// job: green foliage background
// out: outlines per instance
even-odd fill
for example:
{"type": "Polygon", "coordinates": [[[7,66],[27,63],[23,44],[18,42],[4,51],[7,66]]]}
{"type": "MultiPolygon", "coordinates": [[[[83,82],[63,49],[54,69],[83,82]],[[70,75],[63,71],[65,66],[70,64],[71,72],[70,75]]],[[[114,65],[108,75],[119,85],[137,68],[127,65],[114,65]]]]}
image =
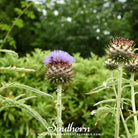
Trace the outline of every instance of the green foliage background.
{"type": "MultiPolygon", "coordinates": [[[[64,105],[63,116],[64,127],[66,127],[69,123],[74,122],[74,127],[83,127],[85,126],[90,128],[91,133],[100,133],[102,138],[103,137],[109,138],[114,136],[114,117],[109,113],[107,117],[103,117],[105,113],[91,115],[91,111],[92,111],[98,108],[92,105],[102,100],[114,98],[114,94],[112,89],[108,89],[104,90],[99,93],[91,95],[86,95],[89,91],[98,86],[102,85],[104,81],[110,77],[110,73],[104,66],[105,57],[100,58],[92,53],[90,58],[86,59],[82,58],[79,53],[73,55],[76,61],[73,65],[74,78],[72,82],[64,86],[63,96],[62,100],[64,105]]],[[[26,94],[26,97],[36,95],[38,98],[30,99],[25,103],[29,105],[34,109],[43,117],[47,120],[50,125],[56,118],[55,99],[56,101],[56,85],[48,85],[45,75],[45,67],[42,62],[44,56],[50,52],[48,51],[43,51],[39,49],[35,49],[35,51],[30,54],[28,54],[24,57],[17,59],[17,57],[10,54],[2,55],[3,57],[0,62],[0,66],[13,66],[29,68],[37,70],[37,72],[33,72],[29,73],[26,72],[4,71],[1,70],[0,75],[1,76],[0,81],[3,82],[17,82],[28,85],[43,91],[50,94],[54,96],[54,99],[39,95],[33,93],[28,91],[15,88],[10,88],[0,91],[1,95],[14,99],[17,95],[22,94],[26,94]]],[[[0,136],[7,138],[15,137],[17,138],[26,137],[30,138],[38,136],[36,135],[45,131],[44,127],[35,119],[31,116],[26,113],[26,111],[16,108],[8,108],[0,113],[0,136]]],[[[126,118],[130,112],[126,111],[131,107],[125,105],[123,112],[126,118]]],[[[127,93],[123,91],[123,97],[130,97],[129,88],[127,93]]],[[[133,124],[130,119],[130,122],[128,122],[130,130],[133,132],[133,124]]],[[[120,134],[125,134],[125,132],[122,123],[121,125],[120,134]]],[[[115,76],[117,75],[117,71],[115,71],[115,76]]],[[[98,136],[92,136],[93,138],[98,136]]],[[[65,136],[68,137],[73,137],[71,136],[65,136]]],[[[102,105],[98,106],[101,107],[102,105]]]]}
{"type": "Polygon", "coordinates": [[[137,32],[138,28],[138,24],[137,20],[138,16],[138,0],[117,0],[119,1],[111,0],[91,0],[64,0],[64,4],[59,1],[51,0],[40,0],[40,4],[36,0],[37,4],[33,3],[31,7],[29,7],[17,22],[15,19],[23,10],[27,4],[24,0],[10,0],[10,2],[5,0],[1,0],[0,3],[0,28],[0,37],[2,40],[6,32],[13,22],[16,23],[14,28],[10,34],[4,46],[7,48],[14,49],[16,46],[16,51],[21,55],[25,55],[26,52],[29,52],[35,48],[39,48],[47,50],[61,49],[70,53],[80,52],[82,57],[90,57],[90,51],[100,56],[105,55],[104,50],[105,48],[113,37],[123,37],[134,40],[136,44],[138,41],[138,34],[137,32]]]}
{"type": "MultiPolygon", "coordinates": [[[[93,105],[101,100],[104,100],[114,98],[114,94],[111,88],[96,94],[90,95],[86,95],[89,91],[98,86],[103,84],[104,81],[110,77],[110,73],[104,66],[105,56],[100,58],[98,57],[104,55],[104,51],[111,38],[118,36],[133,39],[137,44],[138,40],[138,35],[137,31],[138,27],[137,16],[138,8],[137,0],[134,0],[122,2],[113,0],[109,1],[93,0],[94,1],[84,0],[74,1],[68,0],[64,0],[64,5],[56,1],[42,1],[42,4],[36,4],[29,2],[28,3],[23,0],[9,0],[11,1],[1,0],[0,3],[0,38],[1,48],[8,49],[13,49],[19,53],[22,57],[18,59],[17,57],[11,54],[0,54],[0,67],[5,67],[14,66],[34,69],[38,72],[26,72],[8,71],[0,70],[0,82],[17,82],[31,86],[54,96],[54,100],[48,97],[40,96],[29,91],[16,88],[11,88],[0,91],[0,94],[13,99],[20,94],[26,94],[26,97],[37,95],[37,98],[31,99],[25,102],[37,111],[51,124],[56,118],[55,99],[56,101],[56,85],[48,85],[45,75],[46,71],[44,65],[42,64],[43,58],[51,51],[41,51],[44,50],[50,50],[59,49],[67,51],[71,54],[76,53],[74,56],[76,61],[73,66],[74,76],[73,81],[68,85],[64,85],[63,97],[62,101],[65,108],[63,112],[63,118],[64,126],[67,126],[69,123],[74,122],[74,126],[78,126],[82,127],[85,126],[90,127],[92,133],[101,133],[100,137],[111,138],[114,134],[114,117],[110,113],[106,118],[104,113],[102,113],[91,115],[91,111],[92,111],[98,108],[93,105]],[[4,41],[5,36],[9,30],[13,23],[14,26],[8,36],[4,41]],[[25,7],[29,8],[24,12],[25,7]],[[57,15],[53,13],[58,13],[57,15]]],[[[16,108],[9,108],[0,112],[0,137],[9,138],[20,138],[29,137],[27,138],[37,137],[37,134],[41,133],[45,130],[41,124],[24,110],[16,108]]],[[[131,110],[130,105],[124,105],[123,113],[125,118],[130,114],[129,110],[131,110]]],[[[129,88],[127,88],[123,93],[123,97],[130,98],[129,88]]],[[[129,129],[133,134],[133,123],[131,119],[128,123],[129,129]]],[[[120,129],[120,134],[126,135],[122,123],[120,129]]],[[[124,77],[129,78],[129,75],[125,74],[124,77]]],[[[115,76],[118,74],[115,70],[115,76]]],[[[92,136],[93,138],[98,136],[92,136]]]]}

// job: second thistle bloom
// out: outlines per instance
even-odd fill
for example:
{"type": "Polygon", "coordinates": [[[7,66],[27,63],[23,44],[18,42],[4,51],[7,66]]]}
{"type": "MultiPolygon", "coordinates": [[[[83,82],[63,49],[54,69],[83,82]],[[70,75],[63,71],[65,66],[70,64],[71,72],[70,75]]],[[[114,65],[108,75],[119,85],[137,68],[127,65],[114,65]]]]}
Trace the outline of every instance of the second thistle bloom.
{"type": "Polygon", "coordinates": [[[133,58],[130,62],[125,64],[124,67],[126,70],[132,73],[134,73],[138,72],[138,55],[136,53],[133,57],[133,58]]]}
{"type": "Polygon", "coordinates": [[[109,58],[113,59],[111,60],[115,60],[115,61],[120,63],[123,62],[125,63],[130,61],[133,57],[134,51],[133,41],[131,41],[127,39],[118,37],[119,38],[115,38],[110,42],[108,50],[109,58]]]}
{"type": "Polygon", "coordinates": [[[114,69],[118,68],[118,62],[117,64],[114,60],[108,59],[107,59],[104,64],[107,69],[112,70],[116,70],[114,69]]]}
{"type": "Polygon", "coordinates": [[[65,52],[61,50],[55,50],[53,51],[46,56],[43,62],[47,67],[47,77],[50,83],[53,83],[60,84],[69,82],[72,78],[73,75],[71,67],[73,62],[74,62],[74,58],[66,52],[65,52]]]}

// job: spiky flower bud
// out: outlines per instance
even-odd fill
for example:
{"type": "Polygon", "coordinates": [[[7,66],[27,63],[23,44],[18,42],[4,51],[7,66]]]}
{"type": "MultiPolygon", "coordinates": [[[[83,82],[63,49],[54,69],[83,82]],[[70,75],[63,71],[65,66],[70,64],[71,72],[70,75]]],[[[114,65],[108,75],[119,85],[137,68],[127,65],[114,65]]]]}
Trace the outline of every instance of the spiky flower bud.
{"type": "Polygon", "coordinates": [[[105,62],[105,64],[104,64],[106,68],[110,70],[114,70],[114,69],[118,68],[118,62],[117,64],[114,60],[112,61],[111,59],[107,59],[105,62]]]}
{"type": "Polygon", "coordinates": [[[54,83],[59,84],[67,83],[71,80],[73,75],[71,67],[72,66],[72,62],[74,62],[74,58],[66,52],[59,50],[55,50],[53,51],[46,56],[43,62],[47,67],[47,71],[46,76],[47,74],[47,79],[48,79],[50,83],[54,83]]]}
{"type": "Polygon", "coordinates": [[[123,62],[125,63],[130,61],[133,57],[134,52],[134,48],[133,41],[131,41],[127,39],[118,37],[119,38],[115,38],[111,41],[107,50],[108,50],[109,58],[113,59],[111,60],[115,60],[115,61],[120,63],[123,62]]]}
{"type": "Polygon", "coordinates": [[[125,64],[124,67],[126,70],[132,73],[134,73],[138,72],[138,55],[136,55],[138,54],[134,55],[132,60],[128,63],[125,64]]]}

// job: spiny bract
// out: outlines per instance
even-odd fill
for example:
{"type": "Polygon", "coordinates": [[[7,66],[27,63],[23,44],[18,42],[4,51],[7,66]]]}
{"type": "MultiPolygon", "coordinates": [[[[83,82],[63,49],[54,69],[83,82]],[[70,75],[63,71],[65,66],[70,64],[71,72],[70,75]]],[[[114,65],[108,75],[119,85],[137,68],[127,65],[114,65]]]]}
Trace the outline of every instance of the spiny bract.
{"type": "Polygon", "coordinates": [[[107,59],[104,64],[106,68],[110,70],[114,70],[114,69],[118,68],[118,62],[117,64],[114,60],[112,61],[111,59],[107,59]]]}
{"type": "Polygon", "coordinates": [[[108,52],[109,58],[111,58],[111,59],[116,61],[117,62],[122,63],[120,62],[126,63],[130,61],[133,57],[134,52],[134,48],[133,41],[128,40],[128,39],[117,37],[118,38],[114,38],[109,44],[109,46],[107,50],[108,52]]]}
{"type": "Polygon", "coordinates": [[[138,55],[136,55],[138,54],[134,55],[132,60],[128,63],[125,64],[124,67],[126,70],[132,73],[134,73],[138,72],[138,55]]]}

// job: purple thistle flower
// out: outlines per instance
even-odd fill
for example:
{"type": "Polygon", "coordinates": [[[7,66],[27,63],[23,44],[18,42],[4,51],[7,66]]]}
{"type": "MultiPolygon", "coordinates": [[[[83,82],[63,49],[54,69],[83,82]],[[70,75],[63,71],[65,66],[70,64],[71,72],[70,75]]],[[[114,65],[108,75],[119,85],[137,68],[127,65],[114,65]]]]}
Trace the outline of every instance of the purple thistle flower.
{"type": "Polygon", "coordinates": [[[72,80],[73,75],[71,67],[72,65],[71,63],[75,61],[73,57],[66,52],[59,50],[55,50],[53,51],[46,56],[45,57],[43,62],[47,67],[47,71],[46,76],[47,74],[47,79],[48,79],[50,83],[60,84],[67,83],[72,80]]]}
{"type": "Polygon", "coordinates": [[[52,64],[53,62],[57,63],[55,62],[66,63],[70,64],[75,61],[73,57],[66,52],[65,52],[61,50],[55,50],[53,51],[46,56],[45,57],[43,62],[45,65],[50,64],[52,64]]]}

